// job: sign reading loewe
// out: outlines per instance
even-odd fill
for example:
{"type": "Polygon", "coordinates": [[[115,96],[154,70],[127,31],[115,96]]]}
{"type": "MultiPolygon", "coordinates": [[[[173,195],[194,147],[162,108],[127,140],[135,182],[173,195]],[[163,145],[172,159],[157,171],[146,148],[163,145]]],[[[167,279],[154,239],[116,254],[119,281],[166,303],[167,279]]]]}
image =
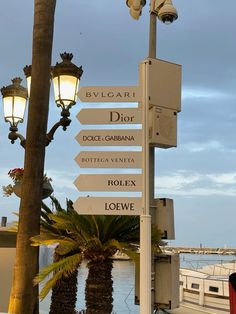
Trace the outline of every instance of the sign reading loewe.
{"type": "Polygon", "coordinates": [[[141,90],[139,86],[84,86],[79,89],[78,94],[79,99],[83,102],[137,102],[141,101],[141,90]]]}
{"type": "Polygon", "coordinates": [[[142,168],[142,152],[128,151],[81,151],[75,159],[78,164],[81,168],[142,168]]]}
{"type": "Polygon", "coordinates": [[[142,198],[137,198],[128,197],[126,198],[122,197],[116,198],[118,197],[79,197],[73,205],[75,210],[80,214],[93,215],[141,215],[142,198]]]}
{"type": "Polygon", "coordinates": [[[79,191],[101,191],[120,192],[118,191],[127,192],[142,192],[142,175],[140,174],[84,174],[80,174],[73,184],[77,187],[79,191]]]}

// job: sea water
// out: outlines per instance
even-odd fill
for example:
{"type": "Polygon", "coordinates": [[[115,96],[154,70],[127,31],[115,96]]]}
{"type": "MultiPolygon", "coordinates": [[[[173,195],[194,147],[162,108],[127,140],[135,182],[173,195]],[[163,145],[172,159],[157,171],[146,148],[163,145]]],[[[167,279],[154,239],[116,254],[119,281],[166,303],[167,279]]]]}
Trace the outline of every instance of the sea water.
{"type": "MultiPolygon", "coordinates": [[[[134,304],[134,266],[133,262],[129,261],[114,261],[113,264],[112,276],[113,282],[113,300],[113,309],[114,313],[119,314],[129,314],[127,313],[138,314],[139,312],[139,306],[134,304]]],[[[85,281],[87,277],[88,271],[84,262],[79,269],[78,280],[78,284],[77,305],[76,309],[78,310],[85,309],[84,291],[85,287],[85,281]]],[[[48,314],[50,305],[50,295],[48,295],[45,300],[40,303],[40,314],[48,314]]]]}
{"type": "MultiPolygon", "coordinates": [[[[113,281],[113,310],[115,314],[139,314],[139,306],[134,304],[134,285],[134,276],[135,270],[133,261],[119,260],[115,260],[113,263],[112,277],[113,281]]],[[[180,254],[180,266],[186,268],[197,269],[207,265],[216,264],[235,260],[234,256],[205,255],[194,254],[180,254]]],[[[86,263],[82,263],[81,267],[79,268],[78,281],[77,310],[85,309],[84,291],[85,287],[85,282],[88,272],[86,267],[86,263]]],[[[52,259],[52,249],[46,247],[41,249],[40,256],[40,265],[43,266],[47,265],[52,259]]],[[[48,314],[50,305],[50,294],[40,304],[40,314],[48,314]]]]}

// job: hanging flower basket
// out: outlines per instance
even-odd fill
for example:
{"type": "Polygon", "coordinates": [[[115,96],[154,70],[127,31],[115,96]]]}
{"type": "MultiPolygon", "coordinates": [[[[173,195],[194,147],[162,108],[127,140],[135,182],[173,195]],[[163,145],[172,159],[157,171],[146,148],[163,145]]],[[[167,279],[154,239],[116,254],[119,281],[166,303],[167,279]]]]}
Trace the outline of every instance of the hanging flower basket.
{"type": "MultiPolygon", "coordinates": [[[[42,199],[44,199],[48,197],[53,193],[53,189],[51,183],[49,182],[45,182],[43,183],[42,192],[42,199]]],[[[13,188],[13,191],[16,196],[20,198],[21,196],[21,182],[18,182],[14,184],[12,188],[13,188]]]]}
{"type": "MultiPolygon", "coordinates": [[[[4,196],[10,196],[13,192],[16,196],[21,197],[21,188],[23,176],[24,169],[22,168],[17,168],[10,170],[8,173],[9,177],[13,180],[14,184],[13,185],[11,184],[2,187],[3,189],[4,196]]],[[[48,197],[52,194],[53,190],[51,183],[49,183],[53,180],[45,175],[47,174],[45,174],[43,179],[42,198],[43,199],[47,198],[48,197]]]]}

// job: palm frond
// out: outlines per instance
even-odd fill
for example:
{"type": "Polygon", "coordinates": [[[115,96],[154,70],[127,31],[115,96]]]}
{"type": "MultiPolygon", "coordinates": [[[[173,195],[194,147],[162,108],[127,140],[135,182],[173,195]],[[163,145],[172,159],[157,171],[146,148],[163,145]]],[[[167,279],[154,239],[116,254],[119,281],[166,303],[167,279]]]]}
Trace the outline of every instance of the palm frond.
{"type": "MultiPolygon", "coordinates": [[[[41,301],[44,299],[52,288],[57,282],[57,281],[61,279],[63,275],[62,272],[58,272],[54,274],[44,285],[39,294],[39,297],[41,301]]],[[[36,282],[35,284],[37,284],[36,282]]]]}
{"type": "Polygon", "coordinates": [[[61,206],[59,202],[54,196],[50,196],[50,198],[52,201],[53,205],[54,205],[57,212],[60,212],[65,210],[61,207],[61,206]]]}
{"type": "Polygon", "coordinates": [[[49,213],[47,214],[53,213],[51,209],[43,202],[42,202],[41,206],[44,212],[49,213]]]}
{"type": "Polygon", "coordinates": [[[55,252],[59,255],[64,255],[68,254],[72,252],[81,251],[82,243],[78,242],[74,242],[68,243],[70,242],[63,242],[65,243],[60,242],[58,246],[56,247],[55,252]]]}
{"type": "Polygon", "coordinates": [[[57,262],[55,262],[41,269],[39,273],[34,279],[34,285],[36,285],[46,279],[50,274],[54,273],[53,277],[47,281],[40,293],[40,298],[42,299],[45,297],[56,282],[62,278],[62,276],[67,276],[75,271],[78,267],[81,262],[82,258],[82,256],[79,252],[75,254],[61,259],[57,262]]]}
{"type": "Polygon", "coordinates": [[[49,245],[59,243],[57,244],[65,245],[69,245],[74,242],[73,239],[67,237],[56,235],[49,233],[44,233],[36,236],[32,237],[31,238],[31,242],[32,240],[31,246],[49,245]]]}

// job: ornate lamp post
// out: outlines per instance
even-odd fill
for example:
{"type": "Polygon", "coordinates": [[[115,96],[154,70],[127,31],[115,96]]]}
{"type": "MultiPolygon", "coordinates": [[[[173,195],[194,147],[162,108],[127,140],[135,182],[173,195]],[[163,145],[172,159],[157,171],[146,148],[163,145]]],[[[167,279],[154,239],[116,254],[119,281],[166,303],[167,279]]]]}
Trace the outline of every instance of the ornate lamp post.
{"type": "MultiPolygon", "coordinates": [[[[55,132],[61,125],[64,131],[70,124],[70,108],[75,105],[79,82],[83,72],[82,67],[78,67],[71,62],[73,56],[70,52],[61,54],[62,62],[50,68],[42,58],[36,58],[33,54],[33,63],[38,65],[35,68],[43,67],[42,71],[38,74],[32,71],[33,77],[38,79],[38,90],[35,89],[36,79],[32,80],[32,88],[31,85],[31,66],[26,66],[24,70],[27,78],[28,92],[27,89],[20,85],[22,79],[18,78],[12,80],[13,84],[2,88],[3,104],[5,121],[10,123],[10,132],[8,137],[13,144],[18,138],[21,144],[25,149],[25,153],[24,176],[21,188],[21,200],[19,214],[19,223],[14,271],[14,276],[8,311],[17,314],[25,313],[29,314],[38,312],[38,288],[32,286],[33,279],[38,271],[38,249],[30,247],[30,238],[35,235],[39,234],[41,200],[44,198],[43,181],[44,162],[45,148],[52,140],[55,132]],[[62,108],[60,120],[46,134],[46,123],[48,115],[48,99],[43,96],[45,84],[49,76],[46,75],[49,70],[54,84],[56,105],[62,108]],[[28,95],[31,96],[31,105],[29,109],[27,129],[27,138],[18,133],[18,124],[23,122],[28,95]],[[42,109],[39,105],[43,105],[42,109]]],[[[44,49],[35,49],[35,51],[45,51],[45,46],[44,49]]],[[[43,1],[46,7],[49,2],[43,1]]],[[[44,37],[39,45],[43,45],[44,37]]]]}
{"type": "MultiPolygon", "coordinates": [[[[62,126],[65,131],[72,121],[69,119],[70,113],[69,111],[72,106],[76,104],[79,82],[83,72],[82,67],[78,67],[71,62],[73,54],[65,52],[61,54],[62,62],[57,64],[53,67],[51,67],[51,75],[54,87],[55,101],[58,107],[61,107],[61,118],[51,129],[46,135],[45,144],[47,146],[53,138],[54,134],[58,127],[62,126]]],[[[23,135],[18,133],[18,123],[22,123],[24,120],[24,116],[28,95],[30,95],[31,79],[31,66],[25,66],[24,71],[27,81],[28,93],[26,88],[20,85],[23,79],[19,78],[14,78],[11,85],[2,88],[1,90],[3,98],[3,105],[5,121],[10,123],[10,132],[8,136],[12,144],[19,138],[21,146],[25,147],[26,140],[23,135]]]]}
{"type": "Polygon", "coordinates": [[[12,143],[19,137],[23,140],[23,138],[17,133],[18,129],[18,123],[22,123],[24,119],[24,115],[28,96],[27,95],[27,89],[20,85],[22,79],[18,77],[19,78],[14,78],[12,81],[13,84],[6,87],[3,87],[1,90],[3,97],[3,108],[5,121],[10,123],[10,131],[9,136],[8,136],[12,143]]]}

